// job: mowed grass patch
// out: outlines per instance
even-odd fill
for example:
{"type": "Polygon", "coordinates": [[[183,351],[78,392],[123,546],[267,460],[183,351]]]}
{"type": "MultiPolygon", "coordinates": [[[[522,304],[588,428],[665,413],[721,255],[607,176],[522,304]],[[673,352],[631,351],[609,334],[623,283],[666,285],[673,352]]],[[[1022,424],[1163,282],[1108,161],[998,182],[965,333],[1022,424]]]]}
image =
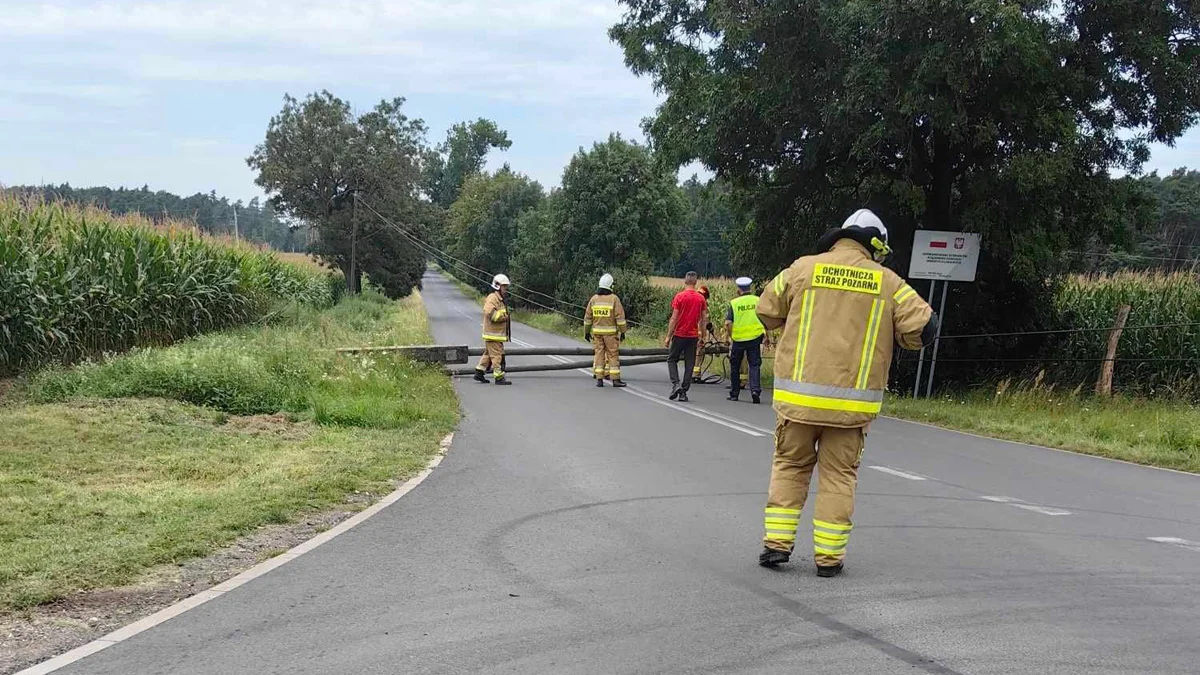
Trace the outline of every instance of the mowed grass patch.
{"type": "Polygon", "coordinates": [[[150,399],[78,402],[0,408],[0,427],[6,431],[0,466],[0,609],[18,609],[52,601],[75,591],[129,584],[148,568],[204,555],[262,524],[287,522],[298,514],[342,503],[347,493],[391,491],[391,479],[413,474],[426,464],[447,428],[436,420],[409,425],[402,434],[380,430],[324,427],[309,422],[293,423],[284,416],[238,418],[179,402],[150,399]]]}
{"type": "Polygon", "coordinates": [[[1077,393],[1034,388],[1012,391],[1003,386],[996,392],[983,391],[929,400],[889,396],[883,414],[1004,439],[1057,448],[1155,466],[1200,473],[1200,408],[1186,403],[1121,397],[1099,399],[1077,393]]]}
{"type": "Polygon", "coordinates": [[[1,407],[0,489],[0,610],[29,607],[81,590],[130,583],[151,567],[205,554],[262,524],[287,522],[303,513],[341,503],[353,492],[383,492],[424,465],[438,450],[438,441],[456,425],[459,410],[449,380],[440,370],[396,357],[338,356],[333,349],[344,346],[424,343],[429,340],[427,319],[418,294],[396,303],[368,293],[323,311],[295,308],[269,325],[204,336],[166,348],[140,350],[105,362],[45,372],[19,384],[18,393],[1,407]]]}

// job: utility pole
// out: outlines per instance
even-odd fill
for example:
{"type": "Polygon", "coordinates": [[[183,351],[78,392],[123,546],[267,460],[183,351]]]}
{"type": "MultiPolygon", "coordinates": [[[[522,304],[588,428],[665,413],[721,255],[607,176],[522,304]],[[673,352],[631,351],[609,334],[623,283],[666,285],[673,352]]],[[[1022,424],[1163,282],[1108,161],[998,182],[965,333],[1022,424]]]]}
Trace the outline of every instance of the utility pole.
{"type": "Polygon", "coordinates": [[[353,191],[352,214],[352,234],[351,249],[350,272],[351,278],[350,282],[351,294],[355,295],[359,293],[356,258],[357,250],[357,237],[358,229],[357,208],[358,202],[357,191],[353,191]]]}
{"type": "Polygon", "coordinates": [[[233,206],[233,223],[235,238],[235,242],[240,240],[238,225],[238,217],[236,203],[233,206]]]}

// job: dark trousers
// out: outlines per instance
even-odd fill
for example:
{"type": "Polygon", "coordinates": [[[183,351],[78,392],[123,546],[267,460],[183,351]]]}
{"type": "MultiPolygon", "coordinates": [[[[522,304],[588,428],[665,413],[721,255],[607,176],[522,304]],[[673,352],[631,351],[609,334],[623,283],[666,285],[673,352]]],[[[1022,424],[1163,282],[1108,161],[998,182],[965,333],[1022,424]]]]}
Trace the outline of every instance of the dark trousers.
{"type": "Polygon", "coordinates": [[[732,342],[730,354],[731,376],[731,395],[736,396],[740,390],[740,369],[743,356],[747,357],[749,368],[749,388],[752,394],[761,394],[761,365],[762,361],[761,348],[763,340],[763,335],[753,340],[739,342],[737,341],[732,342]]]}
{"type": "Polygon", "coordinates": [[[690,388],[696,356],[698,337],[685,337],[673,336],[671,343],[668,361],[669,376],[673,387],[680,388],[686,393],[690,388]],[[681,358],[684,360],[685,366],[682,383],[678,371],[678,363],[681,358]]]}

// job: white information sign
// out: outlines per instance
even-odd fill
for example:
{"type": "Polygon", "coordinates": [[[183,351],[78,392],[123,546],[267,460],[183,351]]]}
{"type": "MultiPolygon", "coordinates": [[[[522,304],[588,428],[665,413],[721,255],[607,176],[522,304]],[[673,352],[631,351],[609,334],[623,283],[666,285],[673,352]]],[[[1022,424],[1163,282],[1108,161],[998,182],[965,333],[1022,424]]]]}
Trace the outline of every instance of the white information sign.
{"type": "Polygon", "coordinates": [[[914,235],[914,241],[908,277],[912,279],[927,279],[964,282],[974,282],[976,275],[980,250],[980,235],[976,233],[969,233],[917,230],[914,235]]]}

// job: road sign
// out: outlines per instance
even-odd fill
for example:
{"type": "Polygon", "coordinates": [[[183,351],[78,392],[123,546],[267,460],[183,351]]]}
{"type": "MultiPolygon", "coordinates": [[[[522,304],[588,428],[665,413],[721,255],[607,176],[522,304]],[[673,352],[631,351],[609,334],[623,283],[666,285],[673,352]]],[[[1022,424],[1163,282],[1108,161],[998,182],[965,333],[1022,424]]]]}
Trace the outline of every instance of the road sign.
{"type": "Polygon", "coordinates": [[[976,233],[967,233],[919,230],[914,233],[914,240],[909,272],[909,278],[950,281],[973,282],[975,279],[980,249],[980,235],[976,233]]]}

